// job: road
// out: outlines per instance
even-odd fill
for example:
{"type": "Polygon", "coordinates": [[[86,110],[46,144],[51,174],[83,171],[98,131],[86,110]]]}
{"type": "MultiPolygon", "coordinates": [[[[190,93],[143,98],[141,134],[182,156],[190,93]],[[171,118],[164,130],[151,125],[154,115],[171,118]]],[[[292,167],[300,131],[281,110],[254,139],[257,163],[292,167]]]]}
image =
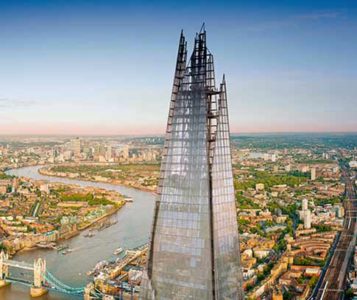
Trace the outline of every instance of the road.
{"type": "Polygon", "coordinates": [[[322,275],[323,279],[319,281],[319,285],[316,290],[316,296],[314,295],[309,299],[330,300],[343,299],[346,282],[346,276],[351,258],[356,244],[357,224],[356,220],[357,214],[357,205],[355,188],[348,169],[342,166],[342,179],[345,184],[345,194],[346,198],[344,202],[345,214],[344,229],[341,233],[340,237],[335,247],[333,255],[328,266],[322,275]]]}

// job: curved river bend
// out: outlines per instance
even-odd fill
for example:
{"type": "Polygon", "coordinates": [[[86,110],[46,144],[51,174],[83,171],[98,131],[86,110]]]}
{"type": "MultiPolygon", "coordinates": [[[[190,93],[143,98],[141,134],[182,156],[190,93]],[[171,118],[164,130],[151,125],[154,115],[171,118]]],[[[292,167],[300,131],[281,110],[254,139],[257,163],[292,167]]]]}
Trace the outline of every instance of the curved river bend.
{"type": "MultiPolygon", "coordinates": [[[[10,170],[6,172],[9,175],[14,175],[20,177],[26,177],[38,180],[46,180],[50,182],[58,182],[83,186],[92,186],[117,191],[125,195],[133,198],[134,202],[126,204],[119,212],[111,217],[119,221],[110,227],[96,233],[92,238],[84,237],[86,231],[81,232],[81,234],[69,240],[62,242],[75,250],[67,255],[63,255],[54,250],[37,249],[30,251],[17,253],[14,259],[27,262],[32,264],[35,258],[40,257],[46,259],[47,265],[47,269],[59,279],[69,285],[76,287],[85,285],[88,279],[86,274],[98,261],[115,259],[113,252],[117,247],[132,248],[147,242],[151,226],[155,199],[156,195],[150,193],[127,187],[104,183],[100,183],[70,179],[45,176],[38,173],[38,169],[44,166],[35,166],[10,170]]],[[[29,288],[18,284],[14,284],[6,288],[0,289],[0,299],[9,300],[14,300],[31,299],[29,295],[29,288]]],[[[64,300],[75,299],[75,297],[53,292],[51,291],[49,294],[37,299],[60,300],[64,300]]],[[[30,276],[30,274],[21,274],[21,276],[30,276]]]]}

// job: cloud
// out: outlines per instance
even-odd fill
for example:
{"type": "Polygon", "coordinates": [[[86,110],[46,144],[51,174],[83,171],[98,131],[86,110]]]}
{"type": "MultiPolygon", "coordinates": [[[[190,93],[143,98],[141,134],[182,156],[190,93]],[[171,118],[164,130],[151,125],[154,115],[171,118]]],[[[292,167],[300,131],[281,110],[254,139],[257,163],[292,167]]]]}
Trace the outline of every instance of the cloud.
{"type": "Polygon", "coordinates": [[[36,101],[32,100],[14,99],[6,98],[0,98],[0,108],[10,109],[17,108],[22,108],[26,107],[26,108],[30,107],[35,106],[38,104],[36,101]]]}

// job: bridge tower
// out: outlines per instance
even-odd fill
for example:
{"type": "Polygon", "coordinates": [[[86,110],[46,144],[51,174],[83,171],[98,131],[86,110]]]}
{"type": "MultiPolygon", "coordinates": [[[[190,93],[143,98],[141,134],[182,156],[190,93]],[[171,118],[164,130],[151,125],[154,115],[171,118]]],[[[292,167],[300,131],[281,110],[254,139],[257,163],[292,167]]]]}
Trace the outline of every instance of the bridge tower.
{"type": "Polygon", "coordinates": [[[1,287],[5,286],[11,283],[6,282],[6,277],[8,277],[9,273],[8,269],[8,265],[4,262],[8,259],[8,254],[3,251],[1,251],[0,256],[0,287],[1,287]]]}
{"type": "Polygon", "coordinates": [[[38,258],[38,259],[34,261],[34,283],[32,287],[31,288],[30,293],[32,297],[38,297],[43,295],[47,293],[49,291],[42,285],[45,281],[46,265],[46,261],[40,258],[38,258]]]}
{"type": "Polygon", "coordinates": [[[90,284],[87,284],[84,290],[84,300],[88,300],[92,299],[91,294],[91,293],[95,288],[93,283],[88,283],[90,284]]]}

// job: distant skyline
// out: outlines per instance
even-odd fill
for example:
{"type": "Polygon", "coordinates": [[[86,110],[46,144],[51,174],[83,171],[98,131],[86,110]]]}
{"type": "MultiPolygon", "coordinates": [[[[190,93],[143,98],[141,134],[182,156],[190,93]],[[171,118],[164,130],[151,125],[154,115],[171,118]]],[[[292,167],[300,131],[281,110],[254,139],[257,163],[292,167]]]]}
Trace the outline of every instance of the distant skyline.
{"type": "Polygon", "coordinates": [[[86,1],[16,1],[0,1],[0,134],[124,135],[139,134],[164,134],[179,36],[181,29],[190,37],[202,26],[196,19],[206,23],[211,47],[215,57],[217,81],[226,73],[231,129],[231,133],[278,132],[357,132],[357,3],[353,1],[182,1],[86,1]]]}

